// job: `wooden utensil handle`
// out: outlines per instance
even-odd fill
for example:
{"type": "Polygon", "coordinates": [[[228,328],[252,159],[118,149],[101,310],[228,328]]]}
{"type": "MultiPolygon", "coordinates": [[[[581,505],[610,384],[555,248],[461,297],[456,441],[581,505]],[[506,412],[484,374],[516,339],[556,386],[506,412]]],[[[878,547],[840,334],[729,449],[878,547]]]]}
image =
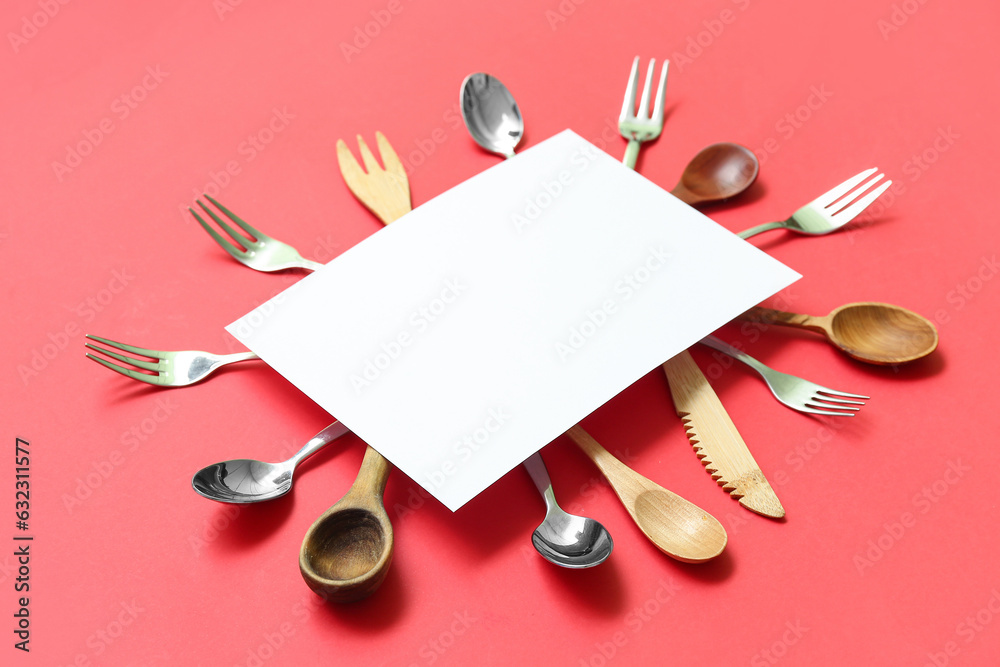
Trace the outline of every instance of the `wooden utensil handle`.
{"type": "Polygon", "coordinates": [[[368,446],[357,477],[345,497],[350,496],[357,500],[376,498],[380,501],[385,489],[388,477],[392,468],[391,464],[380,454],[370,446],[368,446]]]}
{"type": "Polygon", "coordinates": [[[738,319],[762,322],[766,324],[774,324],[824,333],[825,329],[819,321],[819,318],[804,314],[787,312],[759,306],[751,309],[740,315],[738,319]]]}
{"type": "Polygon", "coordinates": [[[625,467],[620,461],[602,446],[578,424],[567,430],[566,435],[578,445],[584,452],[598,467],[606,477],[617,477],[620,470],[625,467]]]}

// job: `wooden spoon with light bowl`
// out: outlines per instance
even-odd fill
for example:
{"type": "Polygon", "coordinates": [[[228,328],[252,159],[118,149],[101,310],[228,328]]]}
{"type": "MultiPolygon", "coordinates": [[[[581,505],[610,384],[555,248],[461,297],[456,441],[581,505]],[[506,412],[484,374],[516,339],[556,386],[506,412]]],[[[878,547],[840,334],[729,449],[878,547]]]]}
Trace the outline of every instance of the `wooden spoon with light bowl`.
{"type": "Polygon", "coordinates": [[[909,362],[927,356],[937,348],[938,332],[929,320],[907,309],[890,304],[874,302],[858,302],[841,306],[825,316],[819,317],[761,307],[755,307],[741,315],[740,319],[803,329],[823,334],[831,343],[856,360],[877,365],[891,365],[909,362]]]}
{"type": "Polygon", "coordinates": [[[727,534],[721,523],[706,511],[648,479],[619,461],[578,424],[565,433],[599,468],[638,527],[654,545],[667,555],[684,562],[699,563],[710,560],[721,554],[727,543],[727,534]]]}

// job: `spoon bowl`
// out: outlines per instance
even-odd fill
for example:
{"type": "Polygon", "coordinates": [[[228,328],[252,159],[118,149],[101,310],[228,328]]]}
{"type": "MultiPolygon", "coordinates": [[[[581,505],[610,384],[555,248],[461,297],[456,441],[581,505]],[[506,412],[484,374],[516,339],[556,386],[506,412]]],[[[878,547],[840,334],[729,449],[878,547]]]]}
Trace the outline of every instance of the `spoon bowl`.
{"type": "Polygon", "coordinates": [[[740,194],[754,183],[759,173],[759,162],[753,151],[741,145],[727,142],[711,145],[701,150],[685,168],[677,185],[671,190],[671,194],[692,206],[700,204],[722,201],[740,194]]]}
{"type": "Polygon", "coordinates": [[[550,479],[540,454],[536,453],[525,461],[524,465],[546,503],[547,512],[544,520],[533,533],[532,542],[539,554],[554,564],[567,568],[578,569],[593,567],[605,561],[613,550],[613,540],[604,526],[596,520],[567,513],[560,508],[556,501],[550,479]]]}
{"type": "Polygon", "coordinates": [[[470,134],[479,146],[488,151],[507,157],[513,157],[515,148],[522,138],[524,130],[523,118],[514,97],[499,79],[485,73],[475,73],[466,77],[462,84],[460,97],[463,120],[470,134]]]}
{"type": "Polygon", "coordinates": [[[306,583],[312,590],[326,599],[338,602],[351,602],[363,599],[375,592],[385,579],[390,567],[393,553],[393,532],[391,523],[383,505],[382,497],[391,466],[381,455],[369,447],[356,480],[344,496],[314,522],[305,535],[300,551],[299,563],[300,571],[306,583]]]}
{"type": "Polygon", "coordinates": [[[852,358],[877,364],[897,364],[916,360],[933,352],[938,344],[938,333],[933,324],[925,318],[902,307],[881,303],[855,303],[842,306],[829,314],[828,337],[852,358]]]}
{"type": "Polygon", "coordinates": [[[706,562],[721,554],[727,543],[727,534],[721,523],[706,511],[648,479],[622,463],[605,449],[591,436],[579,426],[575,426],[566,433],[594,462],[608,481],[638,527],[655,546],[669,556],[683,562],[694,563],[706,562]]]}
{"type": "Polygon", "coordinates": [[[192,487],[200,495],[214,501],[235,504],[248,504],[276,499],[288,493],[292,489],[294,471],[301,462],[334,440],[350,431],[341,423],[335,422],[315,436],[298,452],[288,460],[280,463],[271,463],[250,459],[236,459],[210,465],[198,471],[192,479],[192,487]]]}
{"type": "Polygon", "coordinates": [[[741,318],[804,329],[823,334],[831,343],[856,360],[877,365],[890,365],[910,362],[928,355],[938,346],[938,333],[933,324],[921,315],[896,305],[874,302],[848,303],[821,317],[757,307],[744,314],[741,318]]]}
{"type": "Polygon", "coordinates": [[[613,550],[613,541],[610,534],[602,524],[590,518],[568,514],[556,506],[547,512],[545,519],[532,534],[532,543],[539,554],[554,564],[571,569],[581,569],[595,566],[605,561],[613,550]]]}

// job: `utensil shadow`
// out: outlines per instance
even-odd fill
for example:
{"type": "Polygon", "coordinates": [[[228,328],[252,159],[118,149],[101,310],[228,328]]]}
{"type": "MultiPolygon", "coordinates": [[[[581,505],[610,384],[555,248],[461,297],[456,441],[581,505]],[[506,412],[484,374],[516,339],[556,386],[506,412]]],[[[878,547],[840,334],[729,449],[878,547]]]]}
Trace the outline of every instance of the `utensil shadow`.
{"type": "Polygon", "coordinates": [[[386,498],[386,510],[395,526],[413,512],[420,512],[422,519],[433,523],[433,532],[441,536],[441,548],[467,554],[464,558],[484,561],[500,556],[515,540],[523,540],[530,545],[530,536],[544,516],[544,503],[532,485],[527,474],[518,466],[456,512],[449,510],[413,481],[399,473],[401,479],[407,479],[411,487],[396,485],[391,496],[386,498]],[[537,507],[530,502],[509,502],[511,498],[537,500],[537,507]]]}
{"type": "Polygon", "coordinates": [[[222,551],[244,553],[246,549],[253,547],[265,541],[281,527],[290,516],[294,507],[293,492],[271,501],[238,505],[232,504],[219,507],[207,522],[217,533],[217,537],[210,546],[222,551]]]}
{"type": "MultiPolygon", "coordinates": [[[[735,560],[727,549],[709,562],[694,564],[682,564],[687,566],[683,568],[683,574],[690,579],[709,584],[717,584],[727,581],[736,571],[735,560]]],[[[784,524],[784,519],[773,520],[784,524]]]]}
{"type": "Polygon", "coordinates": [[[390,567],[385,579],[379,588],[370,596],[358,601],[347,603],[338,603],[326,600],[310,591],[316,597],[318,617],[327,624],[345,627],[361,635],[379,635],[396,624],[405,614],[408,602],[405,582],[399,568],[390,567]]]}
{"type": "MultiPolygon", "coordinates": [[[[287,494],[276,499],[257,503],[237,504],[223,504],[208,521],[210,526],[221,526],[217,529],[219,547],[225,550],[243,550],[254,546],[265,541],[282,527],[292,514],[295,502],[295,491],[294,487],[287,494]]],[[[295,473],[295,485],[303,484],[303,477],[307,477],[311,468],[321,466],[344,451],[343,447],[328,446],[300,464],[295,473]]]]}
{"type": "Polygon", "coordinates": [[[579,569],[563,568],[547,562],[539,555],[537,559],[539,569],[545,570],[544,577],[558,590],[557,595],[562,599],[571,599],[575,609],[585,610],[601,616],[612,618],[619,617],[625,609],[627,600],[623,577],[614,553],[607,560],[593,568],[579,569]]]}

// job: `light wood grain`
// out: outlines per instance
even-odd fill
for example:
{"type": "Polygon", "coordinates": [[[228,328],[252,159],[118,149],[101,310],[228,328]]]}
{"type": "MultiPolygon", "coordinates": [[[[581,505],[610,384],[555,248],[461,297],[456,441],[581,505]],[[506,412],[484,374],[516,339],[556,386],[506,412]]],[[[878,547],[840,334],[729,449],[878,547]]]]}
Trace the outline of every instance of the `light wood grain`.
{"type": "Polygon", "coordinates": [[[727,535],[722,525],[709,513],[643,476],[619,461],[578,425],[565,432],[597,466],[608,481],[626,509],[640,529],[661,551],[678,560],[695,563],[711,560],[723,551],[727,542],[727,535]]]}
{"type": "Polygon", "coordinates": [[[743,314],[741,318],[818,332],[851,357],[862,362],[883,365],[907,363],[928,355],[938,346],[938,332],[929,320],[907,309],[890,304],[875,302],[848,303],[821,317],[757,307],[743,314]]]}
{"type": "Polygon", "coordinates": [[[676,410],[681,419],[694,450],[714,480],[744,507],[759,514],[775,518],[783,517],[785,512],[774,491],[764,476],[718,397],[688,352],[684,351],[663,364],[676,410]]]}
{"type": "Polygon", "coordinates": [[[411,210],[411,204],[409,184],[403,165],[389,143],[381,132],[376,132],[376,142],[385,167],[381,167],[361,136],[357,135],[358,147],[365,166],[363,170],[343,140],[338,140],[336,147],[339,166],[343,177],[349,188],[355,196],[359,200],[383,222],[389,224],[411,210]]]}

